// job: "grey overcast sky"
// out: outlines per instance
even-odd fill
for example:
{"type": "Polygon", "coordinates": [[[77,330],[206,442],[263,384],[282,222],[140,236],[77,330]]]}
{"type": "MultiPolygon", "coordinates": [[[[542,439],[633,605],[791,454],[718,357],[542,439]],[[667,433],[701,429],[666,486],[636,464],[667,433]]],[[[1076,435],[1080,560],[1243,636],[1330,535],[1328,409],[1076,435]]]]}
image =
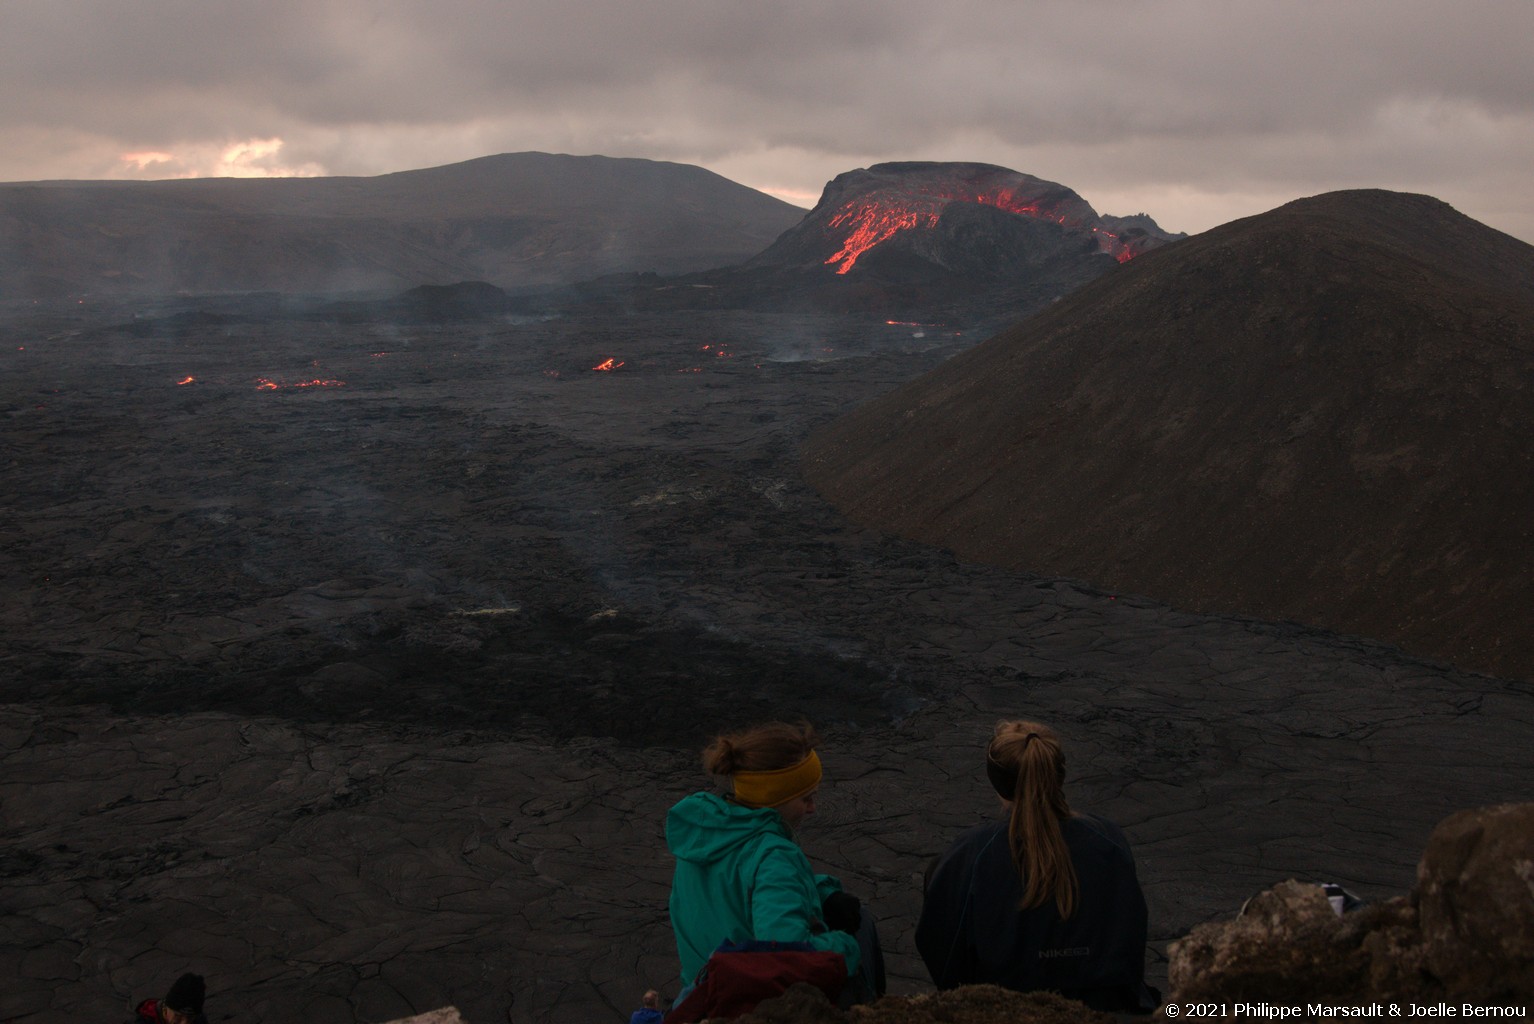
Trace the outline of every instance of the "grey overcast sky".
{"type": "Polygon", "coordinates": [[[694,164],[808,207],[835,173],[898,158],[992,162],[1069,185],[1105,214],[1151,213],[1165,229],[1195,232],[1311,194],[1359,186],[1427,193],[1490,225],[1534,243],[1534,0],[793,0],[0,0],[0,181],[278,174],[372,175],[524,150],[653,158],[694,164]]]}

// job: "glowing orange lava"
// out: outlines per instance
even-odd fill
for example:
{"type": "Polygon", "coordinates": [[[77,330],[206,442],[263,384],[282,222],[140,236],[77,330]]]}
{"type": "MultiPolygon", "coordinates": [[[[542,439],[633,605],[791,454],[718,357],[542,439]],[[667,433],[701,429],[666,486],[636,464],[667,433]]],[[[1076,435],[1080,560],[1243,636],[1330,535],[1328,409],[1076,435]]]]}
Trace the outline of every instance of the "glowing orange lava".
{"type": "MultiPolygon", "coordinates": [[[[823,263],[836,266],[836,274],[846,274],[863,254],[898,233],[918,227],[930,228],[936,225],[944,207],[951,202],[965,202],[992,206],[1007,212],[1067,224],[1067,217],[1005,186],[969,187],[957,183],[948,187],[928,187],[915,193],[887,190],[852,201],[829,219],[829,228],[850,230],[839,249],[823,263]]],[[[1093,227],[1101,248],[1125,263],[1134,254],[1116,235],[1093,227]]]]}
{"type": "Polygon", "coordinates": [[[622,361],[615,361],[615,358],[610,357],[590,369],[594,371],[605,372],[610,372],[626,364],[622,361]]]}
{"type": "Polygon", "coordinates": [[[899,232],[920,226],[930,228],[936,224],[939,215],[936,211],[898,209],[876,202],[849,207],[831,218],[829,224],[833,229],[851,225],[853,230],[842,244],[842,248],[825,261],[827,265],[836,263],[838,275],[847,273],[862,254],[899,232]]]}
{"type": "Polygon", "coordinates": [[[195,381],[195,377],[189,375],[177,382],[178,387],[190,384],[195,381]]]}
{"type": "Polygon", "coordinates": [[[329,388],[334,388],[347,386],[345,381],[333,379],[315,379],[289,382],[285,381],[278,381],[267,378],[256,378],[256,387],[261,390],[274,390],[290,388],[310,388],[314,387],[329,388]]]}

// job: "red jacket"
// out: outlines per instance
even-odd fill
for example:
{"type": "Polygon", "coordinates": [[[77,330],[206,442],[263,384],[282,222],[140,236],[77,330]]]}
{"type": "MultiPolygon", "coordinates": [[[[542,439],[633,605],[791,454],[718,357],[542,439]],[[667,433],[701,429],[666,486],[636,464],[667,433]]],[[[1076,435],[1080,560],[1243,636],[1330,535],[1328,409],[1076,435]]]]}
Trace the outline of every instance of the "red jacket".
{"type": "MultiPolygon", "coordinates": [[[[133,1024],[162,1024],[159,1012],[159,999],[144,999],[136,1008],[136,1017],[133,1024]]],[[[206,1016],[199,1014],[193,1017],[195,1024],[206,1024],[206,1016]]]]}

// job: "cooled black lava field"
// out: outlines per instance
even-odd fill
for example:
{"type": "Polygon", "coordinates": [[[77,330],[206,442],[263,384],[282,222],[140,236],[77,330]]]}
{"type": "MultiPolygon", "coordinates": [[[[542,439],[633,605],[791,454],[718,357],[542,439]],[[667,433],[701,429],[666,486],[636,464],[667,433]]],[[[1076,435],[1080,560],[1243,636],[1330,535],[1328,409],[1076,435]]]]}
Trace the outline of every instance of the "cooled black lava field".
{"type": "Polygon", "coordinates": [[[803,845],[879,915],[895,992],[921,991],[927,980],[910,942],[925,859],[992,808],[978,754],[996,718],[1022,715],[1054,723],[1070,740],[1072,802],[1120,821],[1134,843],[1151,908],[1154,949],[1285,877],[1341,882],[1368,899],[1404,892],[1429,829],[1452,810],[1527,797],[1534,698],[1528,686],[1415,660],[1382,645],[1283,623],[1195,615],[1081,583],[985,568],[848,524],[799,479],[798,447],[811,428],[918,375],[975,340],[963,326],[714,312],[446,323],[343,322],[248,301],[9,309],[0,332],[0,626],[0,977],[0,1020],[108,1019],[188,968],[208,976],[210,1017],[246,1021],[380,1021],[453,1003],[469,1021],[590,1021],[628,1013],[646,987],[678,988],[665,905],[670,867],[661,837],[665,808],[704,783],[695,750],[712,731],[768,717],[810,717],[824,732],[828,783],[803,845]]]}

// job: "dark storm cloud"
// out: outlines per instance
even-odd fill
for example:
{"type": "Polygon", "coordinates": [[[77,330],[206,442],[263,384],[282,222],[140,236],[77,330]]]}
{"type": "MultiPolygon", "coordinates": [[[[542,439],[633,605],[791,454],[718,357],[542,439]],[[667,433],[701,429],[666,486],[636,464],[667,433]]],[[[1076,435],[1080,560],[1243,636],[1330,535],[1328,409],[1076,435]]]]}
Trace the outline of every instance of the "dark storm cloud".
{"type": "Polygon", "coordinates": [[[989,160],[1065,182],[1111,213],[1146,209],[1172,228],[1198,229],[1302,195],[1359,184],[1433,193],[1503,230],[1534,238],[1534,206],[1526,169],[1534,155],[1534,81],[1525,52],[1534,32],[1534,5],[1522,0],[1377,0],[1222,3],[1215,0],[904,3],[617,2],[265,2],[239,5],[178,0],[8,5],[0,14],[0,178],[159,176],[184,173],[376,173],[524,149],[655,157],[703,164],[748,184],[813,196],[828,177],[857,165],[902,158],[989,160]]]}

